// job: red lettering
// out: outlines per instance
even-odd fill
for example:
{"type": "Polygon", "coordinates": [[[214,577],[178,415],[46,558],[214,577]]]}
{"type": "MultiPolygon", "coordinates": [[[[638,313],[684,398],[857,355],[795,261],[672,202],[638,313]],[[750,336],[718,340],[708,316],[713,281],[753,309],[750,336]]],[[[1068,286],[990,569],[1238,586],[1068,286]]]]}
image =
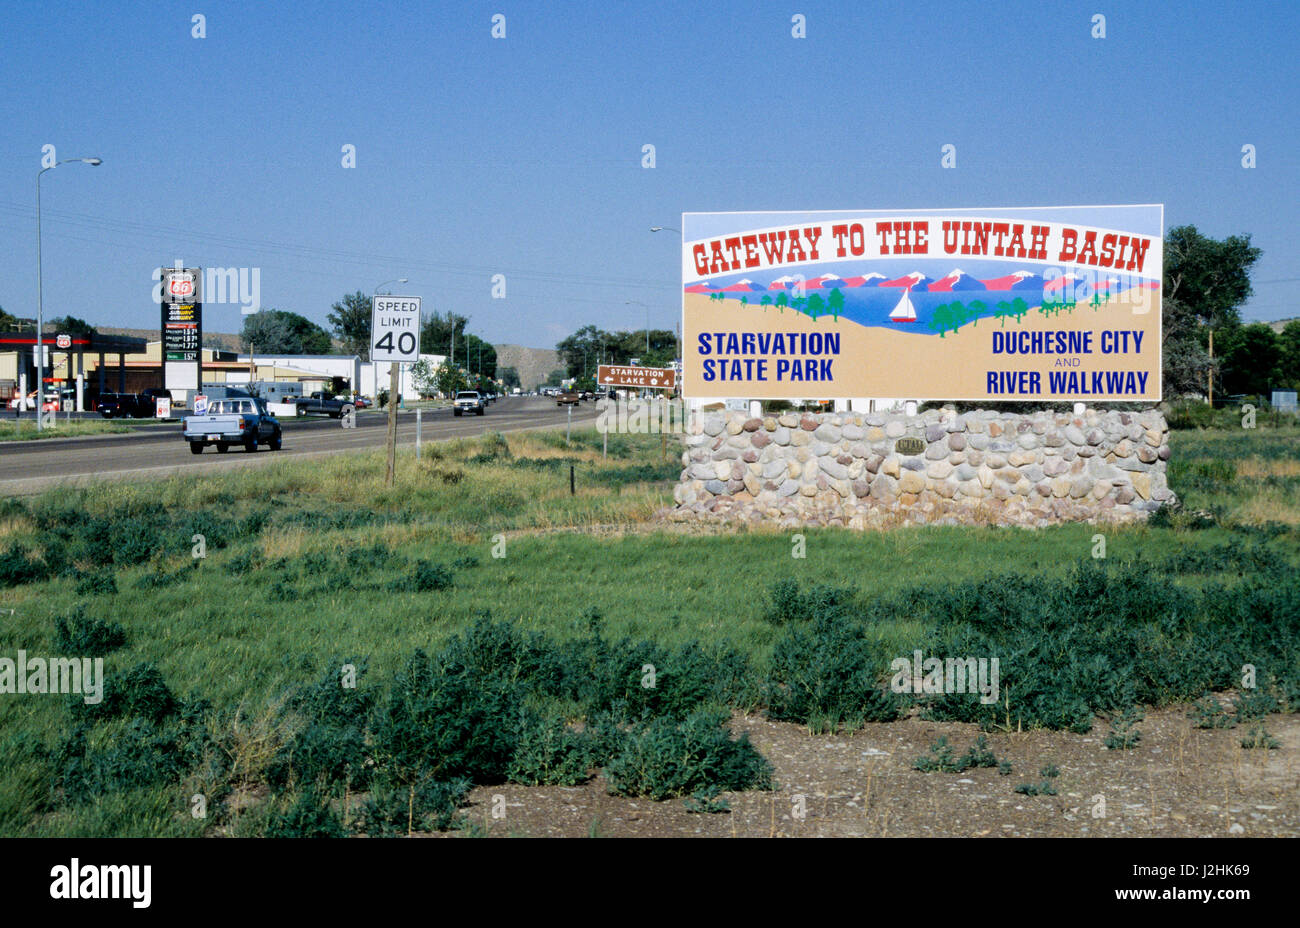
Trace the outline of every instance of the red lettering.
{"type": "Polygon", "coordinates": [[[943,247],[945,252],[949,254],[955,254],[958,245],[957,232],[957,225],[950,221],[943,221],[943,247]]]}
{"type": "Polygon", "coordinates": [[[721,242],[718,240],[714,240],[710,242],[711,250],[711,261],[709,273],[714,274],[728,270],[729,266],[726,261],[721,250],[721,242]]]}
{"type": "Polygon", "coordinates": [[[1089,231],[1085,233],[1083,246],[1079,251],[1076,262],[1080,264],[1087,263],[1093,265],[1097,264],[1095,232],[1089,231]]]}
{"type": "Polygon", "coordinates": [[[844,244],[844,240],[847,236],[848,232],[848,227],[846,224],[832,225],[831,231],[833,236],[836,240],[837,244],[836,256],[841,258],[846,256],[847,252],[844,244]]]}
{"type": "Polygon", "coordinates": [[[889,222],[876,222],[876,233],[880,238],[881,241],[879,253],[884,256],[889,253],[888,248],[888,239],[891,233],[891,228],[889,222]]]}
{"type": "Polygon", "coordinates": [[[1101,244],[1100,265],[1106,267],[1111,267],[1114,263],[1114,247],[1116,239],[1116,235],[1112,233],[1103,236],[1101,244]]]}
{"type": "Polygon", "coordinates": [[[993,253],[996,256],[1004,256],[1006,253],[1003,246],[1003,240],[1009,231],[1009,224],[1005,223],[994,223],[992,226],[992,232],[996,239],[996,244],[993,253]]]}
{"type": "Polygon", "coordinates": [[[864,254],[865,250],[865,231],[861,224],[856,223],[851,226],[849,231],[850,245],[850,251],[855,256],[860,256],[864,254]]]}
{"type": "Polygon", "coordinates": [[[819,256],[817,247],[821,232],[821,228],[818,226],[814,227],[808,227],[803,230],[805,236],[809,241],[809,256],[811,260],[817,260],[819,256]]]}
{"type": "Polygon", "coordinates": [[[1142,271],[1146,254],[1150,244],[1150,239],[1137,239],[1135,238],[1130,241],[1130,257],[1127,264],[1127,270],[1133,270],[1142,271]]]}
{"type": "Polygon", "coordinates": [[[703,243],[698,243],[693,246],[692,251],[695,269],[700,276],[707,276],[709,272],[706,248],[703,243]]]}
{"type": "Polygon", "coordinates": [[[1023,238],[1023,225],[1018,223],[1013,226],[1011,242],[1008,247],[1008,255],[1023,259],[1026,255],[1023,238]]]}
{"type": "Polygon", "coordinates": [[[759,235],[759,240],[763,247],[769,264],[774,265],[782,263],[783,259],[785,239],[786,235],[785,230],[773,233],[763,233],[759,235]]]}
{"type": "Polygon", "coordinates": [[[1061,228],[1062,242],[1061,250],[1057,260],[1060,262],[1068,262],[1073,263],[1076,251],[1077,231],[1071,228],[1065,227],[1061,228]]]}
{"type": "Polygon", "coordinates": [[[746,255],[745,262],[745,267],[757,267],[760,263],[760,258],[758,252],[756,235],[747,235],[742,237],[742,242],[744,246],[746,255]]]}
{"type": "Polygon", "coordinates": [[[1031,226],[1031,241],[1027,256],[1032,259],[1043,260],[1047,260],[1046,243],[1050,228],[1045,226],[1031,226]]]}

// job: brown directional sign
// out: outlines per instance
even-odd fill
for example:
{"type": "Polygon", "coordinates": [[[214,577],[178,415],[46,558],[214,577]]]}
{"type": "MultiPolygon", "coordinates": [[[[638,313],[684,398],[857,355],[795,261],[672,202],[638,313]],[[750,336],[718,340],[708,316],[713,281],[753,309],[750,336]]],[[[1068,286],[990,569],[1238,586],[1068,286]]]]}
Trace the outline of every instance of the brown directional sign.
{"type": "Polygon", "coordinates": [[[632,366],[598,365],[597,385],[604,386],[673,389],[676,384],[676,370],[632,366]]]}

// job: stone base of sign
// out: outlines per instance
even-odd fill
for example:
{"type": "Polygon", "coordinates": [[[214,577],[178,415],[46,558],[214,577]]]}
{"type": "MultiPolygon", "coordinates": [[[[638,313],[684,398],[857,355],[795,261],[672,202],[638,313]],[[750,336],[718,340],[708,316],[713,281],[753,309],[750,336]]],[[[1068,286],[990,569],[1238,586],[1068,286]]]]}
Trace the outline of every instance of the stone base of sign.
{"type": "Polygon", "coordinates": [[[1080,417],[1066,411],[1016,414],[982,410],[959,414],[950,409],[932,409],[919,415],[843,413],[817,415],[789,413],[757,419],[732,410],[695,415],[686,433],[681,480],[673,493],[677,506],[663,514],[670,521],[767,522],[785,526],[836,525],[859,529],[904,524],[989,524],[1037,527],[1067,522],[1124,522],[1145,519],[1152,511],[1176,501],[1165,480],[1169,451],[1167,422],[1157,410],[1134,413],[1088,409],[1080,417]]]}

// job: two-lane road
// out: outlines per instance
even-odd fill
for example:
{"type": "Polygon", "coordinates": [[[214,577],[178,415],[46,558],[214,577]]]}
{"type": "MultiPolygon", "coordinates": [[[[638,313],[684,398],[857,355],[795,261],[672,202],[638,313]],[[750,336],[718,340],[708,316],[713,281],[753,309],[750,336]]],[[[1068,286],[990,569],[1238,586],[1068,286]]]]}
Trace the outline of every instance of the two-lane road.
{"type": "MultiPolygon", "coordinates": [[[[343,428],[340,419],[283,419],[283,450],[272,453],[263,446],[254,454],[236,448],[223,455],[210,448],[195,456],[180,435],[180,423],[146,427],[129,434],[0,443],[0,495],[32,495],[53,486],[75,484],[103,478],[145,479],[176,473],[254,466],[294,455],[317,456],[384,446],[388,416],[382,411],[368,411],[357,414],[354,428],[343,428]]],[[[488,432],[564,426],[568,418],[568,409],[557,407],[553,399],[538,397],[505,397],[490,405],[485,415],[455,417],[450,409],[425,410],[422,416],[422,441],[430,441],[479,435],[488,432]]],[[[398,444],[415,443],[415,412],[399,411],[398,444]]],[[[593,403],[584,403],[573,409],[573,423],[590,424],[598,414],[593,403]]]]}

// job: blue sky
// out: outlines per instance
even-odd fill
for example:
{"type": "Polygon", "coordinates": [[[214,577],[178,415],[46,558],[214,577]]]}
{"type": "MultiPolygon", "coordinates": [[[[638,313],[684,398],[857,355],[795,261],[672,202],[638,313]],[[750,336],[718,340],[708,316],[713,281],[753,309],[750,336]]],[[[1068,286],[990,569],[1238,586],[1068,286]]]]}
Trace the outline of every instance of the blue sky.
{"type": "MultiPolygon", "coordinates": [[[[673,327],[681,315],[678,240],[650,225],[680,227],[681,212],[1164,203],[1166,228],[1189,222],[1215,237],[1248,232],[1263,251],[1248,319],[1297,316],[1290,298],[1300,277],[1296,40],[1300,27],[1297,4],[1119,3],[561,3],[14,3],[0,6],[0,306],[20,316],[36,314],[35,180],[43,145],[54,144],[59,157],[102,156],[104,166],[63,165],[42,180],[46,314],[74,314],[101,325],[158,326],[150,272],[181,257],[190,265],[261,268],[261,304],[295,311],[321,323],[338,296],[405,275],[427,307],[469,315],[470,330],[492,341],[546,347],[587,322],[611,329],[643,326],[673,327]],[[205,15],[207,38],[191,39],[191,15],[205,15]],[[490,38],[493,13],[506,16],[506,39],[490,38]],[[957,168],[939,166],[944,144],[956,145],[957,168]],[[1106,39],[1090,37],[1095,12],[1106,15],[1106,39]],[[791,37],[793,14],[806,16],[807,39],[791,37]],[[356,145],[356,169],[340,167],[344,144],[356,145]],[[506,299],[491,298],[493,274],[505,274],[506,299]],[[1257,168],[1241,167],[1243,144],[1256,146],[1257,168]],[[642,168],[644,144],[655,145],[656,167],[642,168]]],[[[237,306],[208,306],[205,329],[237,332],[243,321],[237,306]]]]}

